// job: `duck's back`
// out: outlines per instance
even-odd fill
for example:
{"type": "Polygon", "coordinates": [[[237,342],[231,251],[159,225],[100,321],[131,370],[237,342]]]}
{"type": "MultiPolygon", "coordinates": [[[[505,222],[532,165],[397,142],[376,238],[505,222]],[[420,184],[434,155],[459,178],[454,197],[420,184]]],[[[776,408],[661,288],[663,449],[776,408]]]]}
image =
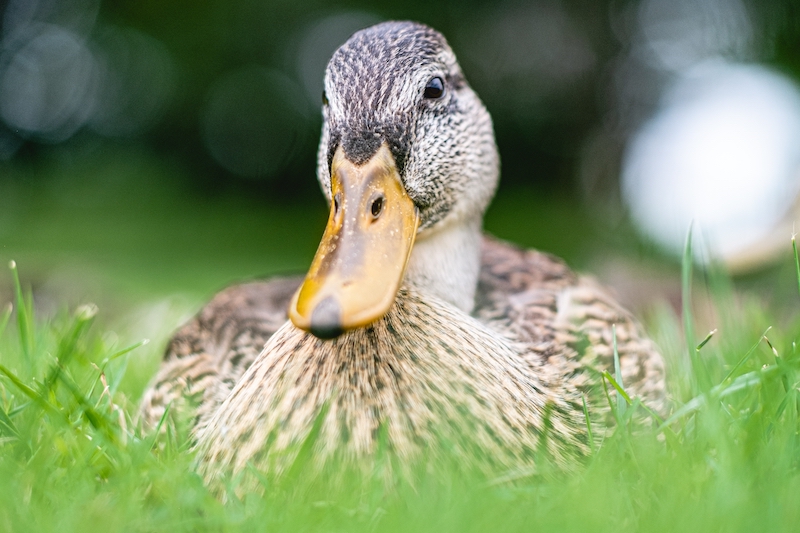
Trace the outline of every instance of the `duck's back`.
{"type": "Polygon", "coordinates": [[[146,429],[154,428],[162,418],[168,405],[171,413],[189,417],[192,430],[203,424],[232,389],[234,385],[252,363],[270,337],[286,322],[289,303],[303,278],[294,276],[247,283],[230,287],[217,294],[195,317],[178,329],[169,342],[159,371],[144,394],[140,409],[140,420],[146,429]]]}
{"type": "Polygon", "coordinates": [[[562,260],[540,251],[522,248],[487,236],[483,240],[481,269],[474,313],[478,319],[509,337],[526,345],[525,356],[546,361],[551,358],[567,358],[575,369],[575,384],[588,387],[598,384],[595,370],[614,372],[614,337],[619,355],[623,385],[631,396],[638,397],[657,413],[664,414],[667,409],[666,389],[663,359],[656,346],[645,333],[640,323],[602,286],[592,278],[576,275],[562,260]]]}
{"type": "MultiPolygon", "coordinates": [[[[652,342],[643,333],[641,326],[601,287],[591,279],[577,276],[558,258],[533,250],[525,250],[490,237],[484,237],[479,282],[473,316],[515,342],[522,343],[530,363],[541,371],[552,357],[552,366],[562,373],[565,364],[575,367],[574,381],[577,386],[596,384],[591,368],[613,371],[612,323],[615,327],[624,385],[632,395],[638,396],[659,413],[665,409],[664,362],[652,342]]],[[[146,429],[155,427],[169,404],[172,412],[190,417],[193,430],[203,427],[278,328],[286,322],[289,303],[302,278],[288,277],[233,286],[221,292],[190,321],[179,329],[169,343],[160,370],[143,397],[140,416],[146,429]]]]}

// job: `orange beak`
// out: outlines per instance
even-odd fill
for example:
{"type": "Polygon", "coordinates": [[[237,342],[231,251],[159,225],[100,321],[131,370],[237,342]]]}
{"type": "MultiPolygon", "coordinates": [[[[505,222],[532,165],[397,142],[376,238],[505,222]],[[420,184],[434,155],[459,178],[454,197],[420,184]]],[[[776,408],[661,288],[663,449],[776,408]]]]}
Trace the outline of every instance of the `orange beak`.
{"type": "Polygon", "coordinates": [[[401,284],[419,224],[418,211],[402,185],[395,161],[388,147],[385,143],[370,160],[359,167],[347,160],[341,147],[334,154],[331,167],[332,198],[330,215],[323,237],[306,278],[293,298],[288,315],[294,325],[321,338],[333,338],[348,330],[365,326],[383,317],[391,307],[401,284]]]}

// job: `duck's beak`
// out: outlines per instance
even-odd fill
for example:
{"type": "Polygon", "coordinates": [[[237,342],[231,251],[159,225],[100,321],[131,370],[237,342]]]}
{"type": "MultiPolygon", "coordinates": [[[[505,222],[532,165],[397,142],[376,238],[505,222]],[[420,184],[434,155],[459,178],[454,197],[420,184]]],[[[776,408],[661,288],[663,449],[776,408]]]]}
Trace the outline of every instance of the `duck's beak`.
{"type": "Polygon", "coordinates": [[[419,224],[418,211],[402,185],[395,161],[387,145],[383,144],[374,156],[361,166],[347,160],[341,147],[335,152],[331,166],[332,201],[329,219],[321,242],[305,280],[293,298],[288,315],[294,325],[321,338],[333,338],[348,330],[365,326],[384,316],[393,303],[403,278],[419,224]]]}

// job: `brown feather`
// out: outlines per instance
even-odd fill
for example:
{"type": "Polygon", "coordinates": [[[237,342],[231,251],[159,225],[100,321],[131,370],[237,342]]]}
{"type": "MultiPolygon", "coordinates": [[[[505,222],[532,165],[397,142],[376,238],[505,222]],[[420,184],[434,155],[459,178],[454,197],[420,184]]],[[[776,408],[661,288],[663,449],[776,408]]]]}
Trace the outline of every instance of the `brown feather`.
{"type": "Polygon", "coordinates": [[[404,288],[387,318],[332,341],[321,341],[286,322],[286,307],[300,278],[277,279],[232,287],[218,294],[194,319],[180,329],[169,344],[162,367],[142,403],[142,421],[153,428],[168,403],[193,418],[201,469],[211,479],[242,468],[248,461],[278,471],[285,467],[274,458],[291,459],[281,452],[304,440],[325,403],[329,403],[319,451],[321,461],[341,448],[353,458],[373,453],[378,428],[386,423],[391,446],[402,457],[435,452],[436,431],[464,441],[475,457],[492,458],[484,466],[491,469],[530,465],[542,435],[546,405],[554,427],[549,453],[564,465],[566,457],[584,454],[587,445],[581,400],[586,395],[595,413],[605,412],[605,400],[596,394],[600,381],[595,370],[614,372],[611,327],[615,323],[624,387],[658,413],[667,409],[662,358],[636,321],[593,280],[575,275],[559,258],[485,237],[476,308],[472,319],[451,306],[404,288]]]}

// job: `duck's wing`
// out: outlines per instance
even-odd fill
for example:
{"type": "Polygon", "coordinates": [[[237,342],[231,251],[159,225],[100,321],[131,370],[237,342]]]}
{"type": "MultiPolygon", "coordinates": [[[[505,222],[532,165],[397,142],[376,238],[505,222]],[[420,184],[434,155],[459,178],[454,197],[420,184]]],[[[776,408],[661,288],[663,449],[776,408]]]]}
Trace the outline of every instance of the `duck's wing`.
{"type": "Polygon", "coordinates": [[[192,319],[178,330],[169,342],[159,371],[143,397],[140,408],[140,419],[145,429],[152,429],[158,424],[168,405],[171,413],[188,418],[191,429],[195,430],[202,426],[256,357],[268,339],[287,319],[287,312],[291,298],[302,281],[302,277],[290,277],[233,286],[219,293],[192,319]]]}
{"type": "Polygon", "coordinates": [[[482,249],[482,262],[474,316],[518,342],[524,343],[526,356],[552,362],[554,366],[572,368],[570,376],[578,386],[587,388],[600,381],[595,370],[614,372],[613,340],[615,331],[623,384],[629,395],[638,397],[654,411],[663,414],[667,408],[663,358],[654,343],[646,335],[640,323],[612,297],[608,291],[593,279],[575,274],[559,258],[534,250],[525,250],[490,237],[484,237],[482,249]]]}

